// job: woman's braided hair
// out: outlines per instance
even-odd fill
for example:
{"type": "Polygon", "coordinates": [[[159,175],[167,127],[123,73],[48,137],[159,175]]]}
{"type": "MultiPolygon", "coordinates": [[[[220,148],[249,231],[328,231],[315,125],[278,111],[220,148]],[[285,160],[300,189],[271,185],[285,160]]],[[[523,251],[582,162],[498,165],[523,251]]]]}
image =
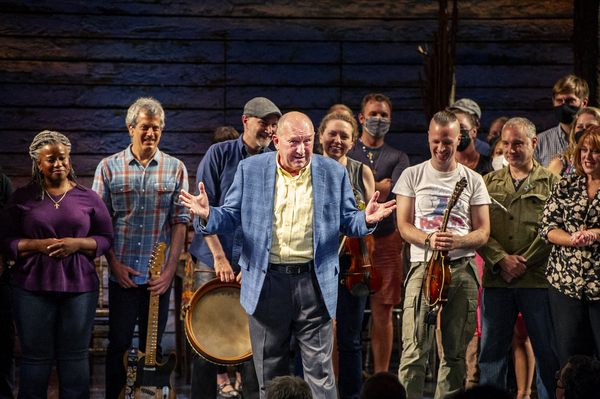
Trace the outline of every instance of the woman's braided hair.
{"type": "MultiPolygon", "coordinates": [[[[40,152],[43,147],[47,145],[56,145],[61,144],[65,146],[69,155],[71,151],[71,144],[68,138],[64,135],[58,132],[45,130],[35,136],[29,148],[29,153],[32,160],[32,183],[36,184],[38,191],[37,200],[42,201],[44,194],[44,185],[43,187],[44,177],[42,171],[38,168],[37,163],[39,160],[40,152]]],[[[77,183],[75,173],[71,164],[67,178],[71,181],[77,183]]]]}

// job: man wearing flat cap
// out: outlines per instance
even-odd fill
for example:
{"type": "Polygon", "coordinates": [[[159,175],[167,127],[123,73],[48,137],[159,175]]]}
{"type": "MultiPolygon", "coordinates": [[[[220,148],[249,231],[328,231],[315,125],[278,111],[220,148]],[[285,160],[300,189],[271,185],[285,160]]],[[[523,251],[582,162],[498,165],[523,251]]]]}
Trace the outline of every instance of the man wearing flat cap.
{"type": "Polygon", "coordinates": [[[489,144],[477,138],[477,134],[481,126],[480,121],[482,113],[480,108],[476,102],[467,98],[463,98],[454,102],[450,107],[451,110],[460,110],[469,114],[475,119],[475,125],[472,133],[473,133],[472,139],[474,142],[477,152],[489,158],[490,154],[490,149],[489,144]]]}
{"type": "MultiPolygon", "coordinates": [[[[263,97],[256,97],[246,103],[242,117],[244,132],[237,140],[230,140],[212,145],[200,163],[197,171],[196,180],[203,182],[211,206],[220,206],[224,204],[225,196],[233,182],[234,176],[240,161],[251,156],[270,151],[268,146],[277,130],[277,123],[282,114],[274,103],[263,97]]],[[[214,235],[195,234],[189,250],[196,262],[196,268],[215,272],[213,273],[196,273],[196,288],[216,277],[227,283],[241,277],[239,262],[241,246],[241,226],[233,233],[214,235]]],[[[197,356],[194,360],[192,387],[192,399],[215,399],[218,393],[225,397],[235,397],[240,394],[226,381],[217,385],[217,365],[197,356]]],[[[259,398],[258,383],[253,361],[246,361],[240,367],[244,398],[249,399],[259,398]]]]}

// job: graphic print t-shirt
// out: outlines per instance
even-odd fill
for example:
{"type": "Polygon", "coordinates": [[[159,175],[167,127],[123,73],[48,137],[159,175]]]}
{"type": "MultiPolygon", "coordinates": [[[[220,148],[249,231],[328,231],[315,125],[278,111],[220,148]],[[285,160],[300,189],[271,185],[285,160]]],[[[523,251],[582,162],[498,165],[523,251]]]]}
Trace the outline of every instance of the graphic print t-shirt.
{"type": "MultiPolygon", "coordinates": [[[[404,171],[393,189],[393,193],[405,196],[415,198],[415,207],[414,223],[415,227],[427,233],[438,231],[442,224],[446,207],[453,193],[457,183],[462,177],[466,177],[467,185],[450,214],[446,230],[458,236],[464,236],[472,231],[471,216],[471,206],[478,205],[490,204],[489,196],[482,177],[478,174],[458,163],[456,169],[450,172],[440,172],[434,169],[429,160],[418,165],[408,168],[404,171]]],[[[424,244],[411,245],[411,262],[422,262],[424,258],[424,244]]],[[[449,253],[451,260],[456,260],[466,256],[475,256],[475,250],[456,249],[449,253]]],[[[429,251],[427,258],[431,257],[432,251],[429,251]]]]}

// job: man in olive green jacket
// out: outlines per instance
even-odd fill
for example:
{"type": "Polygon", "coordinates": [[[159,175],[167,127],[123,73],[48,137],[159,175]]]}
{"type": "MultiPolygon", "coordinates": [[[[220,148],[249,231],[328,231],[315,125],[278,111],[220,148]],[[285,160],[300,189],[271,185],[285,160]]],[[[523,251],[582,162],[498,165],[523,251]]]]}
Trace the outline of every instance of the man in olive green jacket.
{"type": "Polygon", "coordinates": [[[548,284],[545,274],[550,247],[540,239],[538,232],[545,201],[560,176],[540,166],[533,158],[533,151],[537,143],[535,125],[525,118],[512,118],[505,125],[502,132],[502,141],[504,145],[504,156],[510,165],[485,176],[484,180],[493,203],[490,207],[491,234],[487,244],[477,250],[485,262],[482,283],[481,312],[482,334],[479,361],[481,372],[480,384],[491,384],[506,389],[507,362],[513,337],[515,322],[520,311],[523,316],[536,359],[538,399],[549,398],[555,384],[554,373],[559,366],[554,333],[548,298],[548,284]]]}

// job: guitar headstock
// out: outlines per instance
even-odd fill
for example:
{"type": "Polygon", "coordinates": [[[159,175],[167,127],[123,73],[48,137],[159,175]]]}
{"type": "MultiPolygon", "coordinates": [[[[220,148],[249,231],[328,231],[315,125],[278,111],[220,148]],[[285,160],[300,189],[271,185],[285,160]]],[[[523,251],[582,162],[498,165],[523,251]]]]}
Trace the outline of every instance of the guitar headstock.
{"type": "Polygon", "coordinates": [[[453,193],[452,196],[448,202],[448,207],[451,208],[455,206],[460,196],[467,185],[467,181],[466,177],[462,177],[460,181],[456,183],[456,185],[453,193]]]}
{"type": "Polygon", "coordinates": [[[163,242],[158,243],[153,251],[149,261],[149,269],[150,277],[153,279],[160,277],[162,266],[165,256],[164,252],[166,248],[166,244],[163,242]]]}

